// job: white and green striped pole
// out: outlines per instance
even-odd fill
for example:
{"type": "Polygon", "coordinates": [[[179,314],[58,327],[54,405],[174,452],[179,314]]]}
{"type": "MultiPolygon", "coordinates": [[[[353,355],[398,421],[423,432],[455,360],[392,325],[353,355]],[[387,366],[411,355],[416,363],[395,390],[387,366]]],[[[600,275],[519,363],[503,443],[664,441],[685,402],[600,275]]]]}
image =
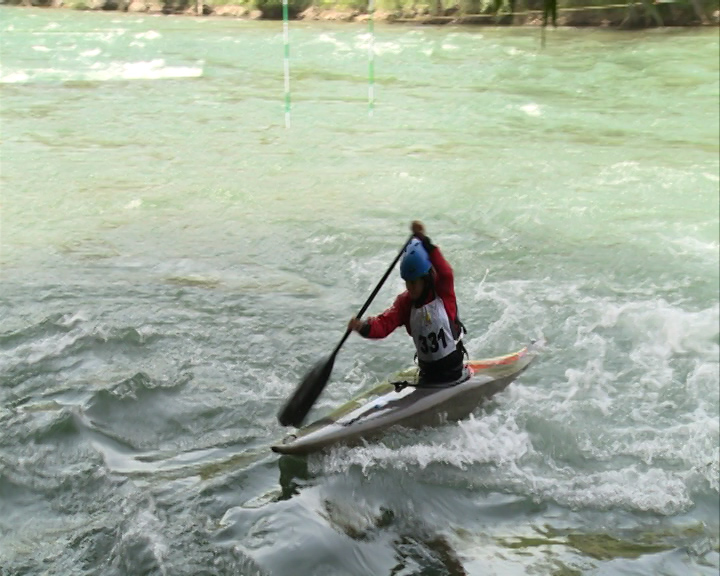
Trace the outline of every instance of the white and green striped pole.
{"type": "Polygon", "coordinates": [[[289,46],[289,34],[288,11],[288,0],[282,0],[283,14],[283,30],[284,52],[284,79],[285,101],[285,127],[290,128],[290,110],[291,106],[290,91],[290,83],[289,46]]]}
{"type": "Polygon", "coordinates": [[[369,41],[368,56],[369,60],[368,81],[368,113],[370,117],[372,117],[374,108],[374,0],[368,0],[369,28],[369,41]]]}

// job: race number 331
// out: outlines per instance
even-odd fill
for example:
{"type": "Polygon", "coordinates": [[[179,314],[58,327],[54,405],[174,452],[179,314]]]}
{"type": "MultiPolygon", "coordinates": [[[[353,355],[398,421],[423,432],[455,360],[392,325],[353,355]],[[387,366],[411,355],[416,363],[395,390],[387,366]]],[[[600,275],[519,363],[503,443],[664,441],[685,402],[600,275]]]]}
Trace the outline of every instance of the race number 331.
{"type": "Polygon", "coordinates": [[[437,333],[433,332],[430,333],[426,336],[420,336],[419,339],[421,352],[425,354],[430,353],[434,353],[438,351],[441,344],[443,348],[447,348],[448,344],[446,335],[443,328],[441,328],[437,333]]]}

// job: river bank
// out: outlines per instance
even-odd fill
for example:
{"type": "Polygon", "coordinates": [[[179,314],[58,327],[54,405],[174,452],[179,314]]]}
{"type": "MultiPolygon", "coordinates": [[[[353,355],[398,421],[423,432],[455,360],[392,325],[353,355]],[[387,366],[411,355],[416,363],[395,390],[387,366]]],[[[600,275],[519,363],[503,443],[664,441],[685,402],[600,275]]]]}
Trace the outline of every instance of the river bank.
{"type": "MultiPolygon", "coordinates": [[[[605,3],[589,0],[580,7],[575,0],[558,1],[557,25],[572,27],[597,27],[631,29],[671,26],[690,27],[720,25],[720,11],[717,0],[692,0],[677,2],[640,1],[627,3],[605,3]]],[[[490,5],[476,0],[432,0],[428,3],[421,3],[414,0],[382,0],[376,3],[371,15],[374,21],[423,25],[540,26],[543,22],[543,0],[507,0],[490,5]]],[[[230,2],[223,0],[14,0],[1,3],[7,5],[98,11],[114,11],[136,13],[225,17],[255,20],[282,20],[282,0],[254,0],[230,2]]],[[[289,18],[295,20],[318,21],[361,22],[371,19],[368,5],[352,0],[341,0],[337,2],[309,2],[305,0],[291,0],[288,5],[289,18]]]]}

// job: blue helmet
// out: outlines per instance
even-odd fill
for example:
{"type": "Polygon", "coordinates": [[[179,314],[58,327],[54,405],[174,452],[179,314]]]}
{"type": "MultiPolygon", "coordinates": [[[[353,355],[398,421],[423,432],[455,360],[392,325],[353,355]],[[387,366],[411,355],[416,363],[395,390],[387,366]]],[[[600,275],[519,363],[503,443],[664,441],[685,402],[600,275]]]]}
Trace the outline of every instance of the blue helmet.
{"type": "Polygon", "coordinates": [[[419,240],[413,239],[407,247],[400,266],[400,271],[402,279],[406,281],[410,281],[415,280],[428,274],[431,268],[431,262],[427,252],[419,240]]]}

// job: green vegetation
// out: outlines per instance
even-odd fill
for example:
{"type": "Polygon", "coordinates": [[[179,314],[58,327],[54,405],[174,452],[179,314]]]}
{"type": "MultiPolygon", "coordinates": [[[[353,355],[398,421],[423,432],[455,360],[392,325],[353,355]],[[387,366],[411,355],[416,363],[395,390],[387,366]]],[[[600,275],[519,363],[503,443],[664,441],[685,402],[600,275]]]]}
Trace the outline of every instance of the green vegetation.
{"type": "MultiPolygon", "coordinates": [[[[264,18],[278,20],[282,19],[282,0],[255,0],[255,8],[261,11],[264,18]]],[[[288,10],[289,18],[293,19],[297,18],[299,14],[306,10],[312,4],[312,0],[293,0],[292,2],[288,2],[288,10]]]]}

